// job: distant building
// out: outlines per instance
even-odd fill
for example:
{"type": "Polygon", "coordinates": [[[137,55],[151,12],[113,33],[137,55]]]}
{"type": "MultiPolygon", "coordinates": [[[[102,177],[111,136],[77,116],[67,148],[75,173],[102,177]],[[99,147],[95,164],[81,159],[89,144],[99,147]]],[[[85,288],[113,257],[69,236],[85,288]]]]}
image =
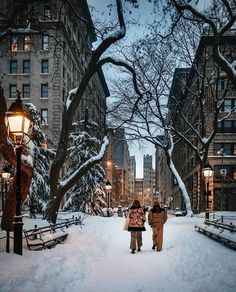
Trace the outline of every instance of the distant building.
{"type": "Polygon", "coordinates": [[[152,196],[155,190],[155,181],[154,172],[152,164],[152,156],[147,154],[143,156],[143,192],[144,204],[147,205],[151,205],[152,203],[152,196]]]}
{"type": "Polygon", "coordinates": [[[129,159],[128,176],[128,187],[131,199],[132,198],[134,197],[135,190],[135,186],[136,170],[136,163],[135,156],[130,156],[129,159]]]}
{"type": "Polygon", "coordinates": [[[139,200],[141,205],[143,206],[145,205],[143,193],[143,179],[141,178],[136,178],[135,181],[134,190],[135,194],[134,195],[134,199],[138,199],[139,200]]]}
{"type": "Polygon", "coordinates": [[[108,134],[109,136],[110,143],[106,151],[106,154],[104,159],[106,178],[111,182],[112,186],[112,193],[113,207],[117,207],[119,205],[128,206],[131,200],[130,193],[128,186],[129,162],[129,151],[124,128],[120,128],[115,130],[110,129],[108,134]]]}

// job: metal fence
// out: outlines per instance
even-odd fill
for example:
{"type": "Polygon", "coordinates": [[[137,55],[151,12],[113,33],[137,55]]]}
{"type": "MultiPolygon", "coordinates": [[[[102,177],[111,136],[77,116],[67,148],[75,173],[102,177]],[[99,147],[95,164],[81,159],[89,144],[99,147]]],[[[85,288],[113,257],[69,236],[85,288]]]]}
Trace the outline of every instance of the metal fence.
{"type": "Polygon", "coordinates": [[[7,252],[7,253],[11,253],[13,252],[14,238],[12,233],[4,231],[1,231],[0,234],[0,253],[7,252]],[[4,234],[5,232],[5,236],[4,234]]]}

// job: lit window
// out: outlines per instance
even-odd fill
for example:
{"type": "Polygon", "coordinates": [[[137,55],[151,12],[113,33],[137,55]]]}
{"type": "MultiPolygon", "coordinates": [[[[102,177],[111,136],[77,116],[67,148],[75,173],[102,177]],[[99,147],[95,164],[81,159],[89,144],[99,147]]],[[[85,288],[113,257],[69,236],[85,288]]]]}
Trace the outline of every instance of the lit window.
{"type": "Polygon", "coordinates": [[[16,74],[17,72],[17,61],[15,60],[11,60],[10,63],[10,74],[16,74]]]}
{"type": "Polygon", "coordinates": [[[22,87],[23,92],[23,96],[21,97],[26,98],[30,98],[30,85],[28,84],[23,84],[22,87]]]}
{"type": "Polygon", "coordinates": [[[41,98],[48,98],[48,84],[41,84],[41,98]]]}
{"type": "Polygon", "coordinates": [[[41,125],[48,125],[48,110],[46,109],[41,109],[41,125]]]}
{"type": "Polygon", "coordinates": [[[15,85],[10,85],[9,90],[9,98],[14,98],[15,100],[16,96],[17,85],[13,84],[15,85]]]}
{"type": "Polygon", "coordinates": [[[42,60],[41,65],[41,73],[48,73],[49,71],[49,67],[48,60],[42,60]]]}
{"type": "Polygon", "coordinates": [[[17,37],[16,36],[12,36],[11,39],[11,45],[10,50],[13,51],[18,51],[17,37]]]}
{"type": "Polygon", "coordinates": [[[42,50],[48,50],[49,48],[49,37],[47,36],[42,36],[42,50]]]}
{"type": "Polygon", "coordinates": [[[23,73],[28,74],[30,73],[30,60],[23,60],[23,73]]]}
{"type": "Polygon", "coordinates": [[[24,51],[28,52],[29,50],[30,52],[30,36],[25,36],[24,39],[24,51]]]}

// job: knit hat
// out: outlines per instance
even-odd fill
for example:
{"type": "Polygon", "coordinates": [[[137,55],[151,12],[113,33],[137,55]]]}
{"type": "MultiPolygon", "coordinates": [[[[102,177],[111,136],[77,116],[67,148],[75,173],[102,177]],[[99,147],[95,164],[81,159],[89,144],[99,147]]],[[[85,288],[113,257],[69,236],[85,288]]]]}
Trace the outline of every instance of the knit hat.
{"type": "Polygon", "coordinates": [[[160,206],[160,201],[159,200],[155,200],[153,204],[155,206],[156,205],[160,206]]]}

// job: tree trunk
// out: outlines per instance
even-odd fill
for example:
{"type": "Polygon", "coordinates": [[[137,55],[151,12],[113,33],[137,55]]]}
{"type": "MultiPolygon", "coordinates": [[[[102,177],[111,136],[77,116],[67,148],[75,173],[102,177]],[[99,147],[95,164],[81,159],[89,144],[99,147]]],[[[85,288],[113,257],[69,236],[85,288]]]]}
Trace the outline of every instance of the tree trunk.
{"type": "Polygon", "coordinates": [[[177,171],[172,161],[170,159],[170,162],[169,167],[172,173],[176,179],[178,184],[178,186],[181,192],[183,200],[184,200],[185,206],[187,213],[188,216],[192,216],[193,214],[192,210],[189,196],[185,185],[183,181],[177,171]]]}
{"type": "Polygon", "coordinates": [[[57,220],[57,217],[60,205],[62,199],[65,194],[61,191],[57,191],[54,196],[53,198],[49,204],[48,208],[46,212],[47,213],[46,216],[48,221],[54,224],[56,224],[57,220]]]}

